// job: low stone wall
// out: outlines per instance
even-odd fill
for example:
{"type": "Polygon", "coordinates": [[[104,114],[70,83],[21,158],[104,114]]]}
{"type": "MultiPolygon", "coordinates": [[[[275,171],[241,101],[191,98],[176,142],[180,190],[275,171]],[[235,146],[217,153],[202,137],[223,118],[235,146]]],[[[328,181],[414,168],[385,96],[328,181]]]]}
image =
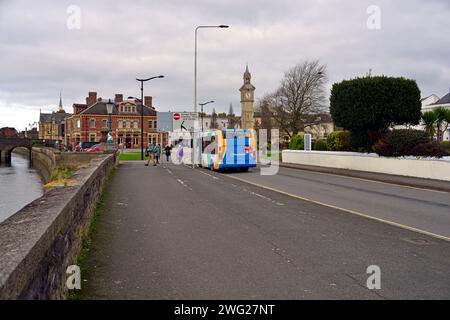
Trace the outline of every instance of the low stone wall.
{"type": "Polygon", "coordinates": [[[49,191],[0,224],[0,299],[63,299],[67,293],[67,289],[65,285],[67,277],[66,270],[69,265],[75,264],[82,247],[82,240],[86,235],[98,200],[107,177],[115,166],[117,154],[104,154],[91,161],[91,165],[78,170],[73,178],[75,186],[57,188],[49,191]]]}
{"type": "Polygon", "coordinates": [[[39,172],[45,183],[51,180],[52,174],[57,166],[74,167],[78,168],[89,165],[93,159],[97,159],[102,157],[105,155],[102,153],[89,153],[61,152],[53,148],[37,147],[32,147],[32,157],[33,167],[39,172]]]}
{"type": "Polygon", "coordinates": [[[334,168],[354,170],[395,175],[406,176],[420,178],[450,181],[450,162],[442,160],[409,159],[380,157],[374,154],[365,154],[350,152],[335,152],[313,151],[283,150],[282,155],[283,162],[287,163],[334,168]]]}

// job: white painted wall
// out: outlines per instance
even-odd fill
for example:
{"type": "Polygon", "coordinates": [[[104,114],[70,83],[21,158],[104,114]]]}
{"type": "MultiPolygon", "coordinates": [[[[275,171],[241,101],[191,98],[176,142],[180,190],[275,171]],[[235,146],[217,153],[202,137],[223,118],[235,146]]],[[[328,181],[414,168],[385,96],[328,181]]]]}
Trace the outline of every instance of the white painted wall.
{"type": "Polygon", "coordinates": [[[335,168],[355,170],[379,173],[407,176],[440,180],[450,181],[450,160],[435,160],[387,158],[379,156],[375,154],[364,154],[349,152],[334,152],[312,151],[282,150],[282,162],[288,163],[335,168]]]}

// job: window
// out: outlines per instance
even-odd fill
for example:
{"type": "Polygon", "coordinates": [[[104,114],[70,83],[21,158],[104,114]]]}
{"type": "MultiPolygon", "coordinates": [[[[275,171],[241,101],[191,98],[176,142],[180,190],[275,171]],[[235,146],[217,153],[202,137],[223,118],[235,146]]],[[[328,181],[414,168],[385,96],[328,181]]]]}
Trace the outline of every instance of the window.
{"type": "Polygon", "coordinates": [[[138,121],[134,121],[134,127],[133,125],[134,129],[138,129],[138,121]]]}
{"type": "Polygon", "coordinates": [[[96,140],[96,135],[94,134],[90,134],[89,137],[89,141],[91,142],[95,142],[96,140]]]}
{"type": "Polygon", "coordinates": [[[154,127],[156,130],[157,126],[157,121],[155,119],[154,123],[154,127]]]}
{"type": "Polygon", "coordinates": [[[134,136],[134,137],[133,141],[134,139],[133,143],[134,141],[134,145],[138,145],[139,144],[138,139],[139,141],[138,136],[134,136]]]}
{"type": "Polygon", "coordinates": [[[123,128],[123,120],[119,120],[118,123],[118,128],[121,128],[119,129],[123,128]]]}
{"type": "Polygon", "coordinates": [[[153,128],[153,121],[149,121],[148,124],[148,128],[151,129],[153,128]]]}
{"type": "Polygon", "coordinates": [[[77,119],[77,128],[80,128],[80,121],[81,120],[77,119]]]}
{"type": "Polygon", "coordinates": [[[95,128],[96,126],[95,119],[90,119],[90,128],[95,128]]]}
{"type": "Polygon", "coordinates": [[[127,129],[131,128],[131,123],[128,119],[126,122],[126,127],[127,129]]]}
{"type": "Polygon", "coordinates": [[[103,118],[102,123],[103,128],[107,128],[108,126],[107,121],[108,120],[104,119],[103,118]]]}
{"type": "Polygon", "coordinates": [[[121,144],[119,145],[123,144],[123,135],[119,135],[118,138],[118,144],[121,144]]]}

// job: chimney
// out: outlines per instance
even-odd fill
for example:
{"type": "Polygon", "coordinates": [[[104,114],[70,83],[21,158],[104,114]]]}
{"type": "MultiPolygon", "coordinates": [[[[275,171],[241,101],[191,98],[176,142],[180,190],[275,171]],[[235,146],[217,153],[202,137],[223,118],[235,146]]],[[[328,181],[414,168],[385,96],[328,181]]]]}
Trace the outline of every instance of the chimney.
{"type": "Polygon", "coordinates": [[[153,108],[152,103],[152,96],[145,96],[144,99],[144,105],[150,108],[153,108]]]}
{"type": "Polygon", "coordinates": [[[89,107],[90,106],[97,102],[97,92],[90,92],[89,91],[88,96],[86,99],[86,103],[89,107]]]}
{"type": "Polygon", "coordinates": [[[115,103],[118,103],[123,102],[123,94],[115,94],[115,103]]]}

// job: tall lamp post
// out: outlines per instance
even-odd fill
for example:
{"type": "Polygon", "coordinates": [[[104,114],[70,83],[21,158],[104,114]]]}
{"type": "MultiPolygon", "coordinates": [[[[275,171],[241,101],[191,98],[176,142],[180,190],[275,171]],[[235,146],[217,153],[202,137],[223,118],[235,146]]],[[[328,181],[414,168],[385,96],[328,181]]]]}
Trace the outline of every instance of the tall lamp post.
{"type": "Polygon", "coordinates": [[[211,26],[207,25],[203,25],[201,26],[197,26],[195,30],[195,51],[194,56],[195,54],[194,61],[194,108],[194,112],[197,112],[197,38],[198,30],[202,28],[229,28],[229,26],[227,25],[219,25],[211,26]]]}
{"type": "MultiPolygon", "coordinates": [[[[195,28],[195,40],[194,61],[194,112],[197,113],[197,39],[198,31],[199,29],[208,28],[229,28],[229,26],[227,25],[200,25],[195,28]]],[[[193,136],[192,151],[193,149],[192,156],[192,166],[195,167],[195,160],[196,146],[195,139],[193,136]]],[[[203,126],[203,122],[202,120],[202,124],[203,126]]]]}
{"type": "Polygon", "coordinates": [[[141,83],[141,89],[140,87],[141,93],[141,100],[140,98],[141,106],[141,160],[144,160],[144,146],[143,148],[144,142],[144,122],[143,124],[144,118],[144,111],[143,113],[144,107],[144,101],[143,84],[144,82],[149,81],[153,79],[160,78],[164,78],[163,74],[158,76],[156,76],[144,79],[140,79],[136,78],[137,81],[141,83]]]}
{"type": "Polygon", "coordinates": [[[203,103],[199,103],[199,104],[201,107],[201,122],[202,126],[201,124],[202,134],[204,129],[203,126],[203,111],[204,113],[203,108],[204,106],[211,103],[214,103],[214,101],[210,101],[203,103]]]}
{"type": "Polygon", "coordinates": [[[112,130],[112,126],[111,115],[113,111],[114,103],[113,103],[110,98],[106,104],[106,105],[108,116],[108,129],[107,142],[107,146],[108,150],[114,149],[113,148],[114,144],[113,146],[112,130]]]}

